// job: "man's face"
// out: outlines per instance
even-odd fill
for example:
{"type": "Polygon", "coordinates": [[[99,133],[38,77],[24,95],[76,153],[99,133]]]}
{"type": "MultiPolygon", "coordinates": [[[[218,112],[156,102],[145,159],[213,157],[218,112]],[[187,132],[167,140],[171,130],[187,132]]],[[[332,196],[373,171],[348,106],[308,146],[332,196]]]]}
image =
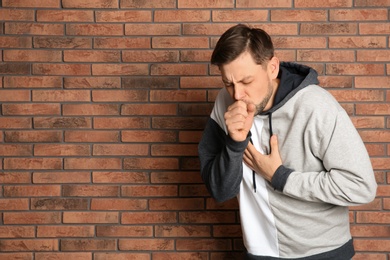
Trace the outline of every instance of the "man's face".
{"type": "Polygon", "coordinates": [[[271,108],[274,91],[275,89],[272,80],[274,77],[274,73],[272,73],[272,67],[268,63],[265,65],[257,65],[249,52],[244,52],[230,63],[220,66],[220,70],[222,75],[222,79],[230,96],[236,101],[241,100],[248,104],[253,103],[256,107],[258,113],[271,108]]]}

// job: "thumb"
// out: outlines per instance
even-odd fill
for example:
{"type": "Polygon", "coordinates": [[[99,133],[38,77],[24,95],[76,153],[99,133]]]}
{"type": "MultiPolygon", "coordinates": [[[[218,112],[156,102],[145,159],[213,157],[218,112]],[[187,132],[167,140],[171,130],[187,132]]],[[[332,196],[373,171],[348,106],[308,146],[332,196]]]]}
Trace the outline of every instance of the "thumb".
{"type": "Polygon", "coordinates": [[[247,105],[247,111],[249,115],[249,116],[254,117],[256,110],[256,106],[253,104],[251,103],[247,105]]]}

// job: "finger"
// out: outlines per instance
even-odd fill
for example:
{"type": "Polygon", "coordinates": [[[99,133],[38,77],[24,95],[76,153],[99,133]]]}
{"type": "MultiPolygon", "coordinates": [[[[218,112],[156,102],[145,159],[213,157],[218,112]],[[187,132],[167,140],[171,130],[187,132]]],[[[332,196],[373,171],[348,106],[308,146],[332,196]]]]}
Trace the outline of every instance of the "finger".
{"type": "Polygon", "coordinates": [[[274,154],[279,154],[278,141],[278,140],[276,135],[272,135],[271,138],[270,143],[271,149],[271,153],[274,154]]]}

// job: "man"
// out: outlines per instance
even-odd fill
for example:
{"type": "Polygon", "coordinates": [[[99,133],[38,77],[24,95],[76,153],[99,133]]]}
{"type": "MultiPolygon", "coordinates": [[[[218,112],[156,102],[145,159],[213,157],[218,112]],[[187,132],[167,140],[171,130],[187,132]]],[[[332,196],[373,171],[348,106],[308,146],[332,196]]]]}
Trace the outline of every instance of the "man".
{"type": "Polygon", "coordinates": [[[311,68],[293,63],[280,62],[274,55],[274,49],[270,36],[262,30],[239,24],[229,29],[221,36],[212,54],[211,63],[219,67],[225,87],[219,92],[212,112],[199,145],[199,154],[201,165],[201,175],[211,195],[220,202],[236,197],[239,201],[240,215],[244,244],[247,250],[247,259],[325,259],[340,260],[351,259],[354,254],[354,249],[349,227],[348,207],[371,202],[375,197],[377,186],[368,154],[360,137],[346,113],[333,97],[325,90],[318,86],[317,73],[311,68]]]}

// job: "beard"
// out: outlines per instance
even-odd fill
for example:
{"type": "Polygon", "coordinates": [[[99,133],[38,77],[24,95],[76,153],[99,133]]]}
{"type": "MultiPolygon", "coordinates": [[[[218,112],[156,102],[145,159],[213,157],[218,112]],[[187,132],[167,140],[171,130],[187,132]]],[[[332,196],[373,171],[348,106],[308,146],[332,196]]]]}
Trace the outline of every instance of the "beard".
{"type": "Polygon", "coordinates": [[[262,101],[260,103],[256,105],[256,115],[262,113],[264,109],[267,105],[271,98],[273,94],[273,87],[271,82],[269,81],[266,95],[262,101]]]}

